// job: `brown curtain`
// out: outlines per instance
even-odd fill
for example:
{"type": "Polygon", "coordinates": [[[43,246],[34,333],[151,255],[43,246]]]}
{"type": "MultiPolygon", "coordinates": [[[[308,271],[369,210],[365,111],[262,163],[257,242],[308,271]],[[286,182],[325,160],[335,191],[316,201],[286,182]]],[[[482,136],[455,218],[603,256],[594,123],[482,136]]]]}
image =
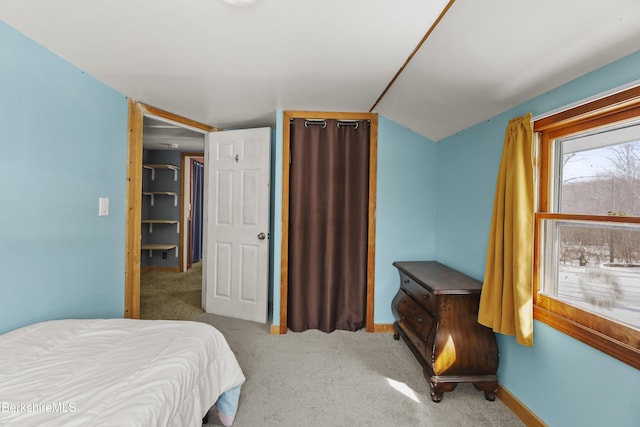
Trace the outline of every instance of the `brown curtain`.
{"type": "Polygon", "coordinates": [[[533,131],[530,114],[510,120],[506,132],[495,195],[492,221],[488,247],[485,273],[478,318],[479,322],[499,333],[516,337],[516,341],[522,345],[531,346],[533,341],[532,286],[534,219],[533,131]]]}
{"type": "Polygon", "coordinates": [[[338,120],[308,121],[304,119],[293,119],[291,127],[291,154],[290,177],[288,283],[288,327],[293,331],[317,329],[327,332],[335,330],[358,330],[365,326],[367,265],[369,162],[369,127],[367,121],[347,122],[338,120]]]}

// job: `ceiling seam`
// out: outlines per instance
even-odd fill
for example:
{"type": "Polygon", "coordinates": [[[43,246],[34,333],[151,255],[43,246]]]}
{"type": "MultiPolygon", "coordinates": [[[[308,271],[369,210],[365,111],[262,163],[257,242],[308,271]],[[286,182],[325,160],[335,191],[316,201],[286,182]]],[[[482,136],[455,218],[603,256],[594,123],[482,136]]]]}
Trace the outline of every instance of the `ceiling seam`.
{"type": "Polygon", "coordinates": [[[425,42],[432,33],[448,11],[456,0],[450,0],[446,6],[414,49],[387,85],[370,109],[369,112],[373,112],[375,108],[386,94],[391,87],[425,42]]]}

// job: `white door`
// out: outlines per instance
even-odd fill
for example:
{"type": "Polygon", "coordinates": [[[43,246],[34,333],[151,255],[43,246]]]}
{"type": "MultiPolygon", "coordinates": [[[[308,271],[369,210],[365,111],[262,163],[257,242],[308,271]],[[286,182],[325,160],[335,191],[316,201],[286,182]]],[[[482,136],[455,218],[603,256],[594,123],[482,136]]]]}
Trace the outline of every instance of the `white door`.
{"type": "Polygon", "coordinates": [[[270,146],[271,128],[251,129],[208,133],[205,142],[205,209],[202,301],[205,312],[264,323],[267,321],[268,298],[269,210],[270,146]]]}

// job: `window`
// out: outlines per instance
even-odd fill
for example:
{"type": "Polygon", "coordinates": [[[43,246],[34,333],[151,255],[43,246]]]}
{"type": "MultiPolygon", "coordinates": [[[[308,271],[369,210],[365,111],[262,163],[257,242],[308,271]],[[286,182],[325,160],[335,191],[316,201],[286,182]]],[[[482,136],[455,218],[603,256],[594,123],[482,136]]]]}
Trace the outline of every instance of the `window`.
{"type": "Polygon", "coordinates": [[[533,126],[539,137],[538,211],[536,216],[534,317],[635,367],[640,369],[640,88],[634,88],[537,121],[533,126]]]}

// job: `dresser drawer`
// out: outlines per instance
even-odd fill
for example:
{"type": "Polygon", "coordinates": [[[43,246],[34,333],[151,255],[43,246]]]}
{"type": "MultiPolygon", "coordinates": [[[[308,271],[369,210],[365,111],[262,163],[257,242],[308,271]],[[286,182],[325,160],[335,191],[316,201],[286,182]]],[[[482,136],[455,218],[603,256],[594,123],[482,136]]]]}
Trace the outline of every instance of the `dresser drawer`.
{"type": "Polygon", "coordinates": [[[401,288],[426,310],[434,316],[437,312],[437,296],[421,286],[405,274],[401,273],[400,275],[401,279],[401,288]]]}
{"type": "Polygon", "coordinates": [[[413,298],[401,289],[394,299],[394,307],[398,314],[399,319],[398,320],[409,325],[410,328],[414,330],[416,334],[426,341],[433,328],[434,322],[434,317],[423,308],[415,302],[413,298]]]}

